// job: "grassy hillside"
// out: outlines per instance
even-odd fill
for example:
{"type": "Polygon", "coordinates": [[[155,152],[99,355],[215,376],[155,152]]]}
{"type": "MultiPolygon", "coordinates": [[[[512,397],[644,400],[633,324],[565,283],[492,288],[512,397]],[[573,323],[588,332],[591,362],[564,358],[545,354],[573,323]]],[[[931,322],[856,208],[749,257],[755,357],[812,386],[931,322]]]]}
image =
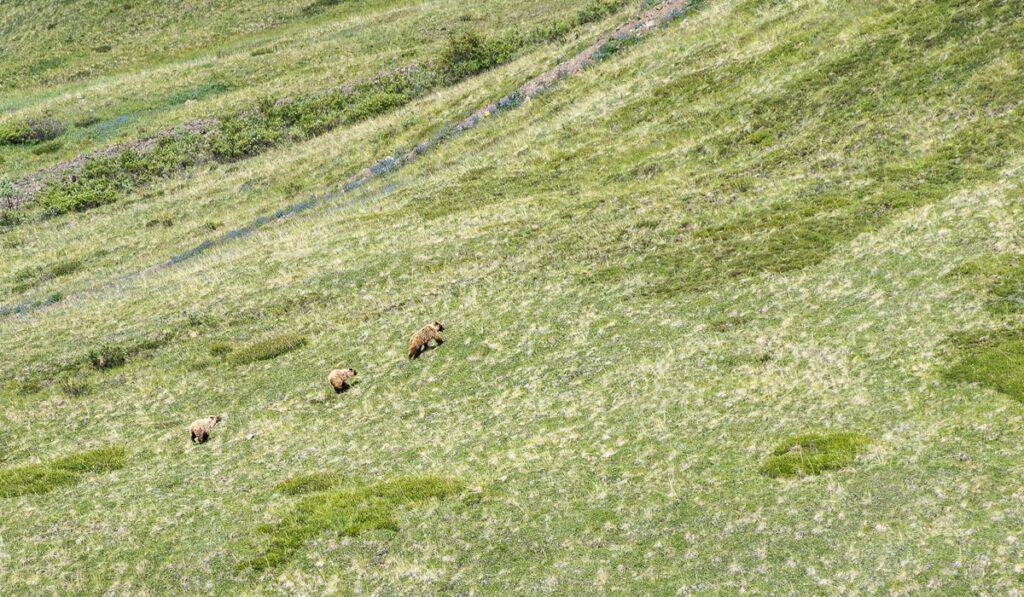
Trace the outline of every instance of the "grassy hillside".
{"type": "Polygon", "coordinates": [[[387,593],[1012,592],[1022,583],[1024,360],[1022,198],[1024,139],[1024,6],[1002,0],[854,2],[705,0],[643,39],[605,45],[594,65],[350,193],[338,185],[383,157],[414,146],[579,51],[653,3],[635,3],[560,27],[587,5],[571,2],[441,2],[342,2],[312,10],[304,3],[204,3],[210,21],[201,27],[164,5],[94,2],[0,15],[0,31],[43,32],[62,10],[100,21],[106,11],[142,11],[155,25],[111,32],[110,61],[86,54],[84,35],[59,63],[42,35],[73,35],[64,23],[36,37],[3,72],[0,123],[133,116],[113,133],[71,125],[54,151],[33,153],[43,142],[0,146],[9,180],[108,144],[138,139],[195,117],[225,117],[264,98],[303,97],[415,63],[436,65],[466,32],[486,40],[529,39],[477,74],[443,81],[381,112],[230,160],[211,159],[126,187],[116,201],[80,212],[48,217],[32,202],[0,219],[1,417],[9,432],[0,438],[0,583],[6,593],[382,592],[387,593]],[[445,322],[445,343],[414,361],[404,358],[408,336],[434,319],[445,322]],[[205,445],[189,444],[188,423],[213,413],[225,417],[205,445]],[[359,370],[353,389],[336,396],[325,381],[335,365],[359,370]],[[230,74],[231,87],[175,104],[166,95],[209,85],[230,74]],[[288,218],[265,219],[312,196],[321,200],[288,218]],[[28,65],[56,62],[38,77],[28,65]]]}

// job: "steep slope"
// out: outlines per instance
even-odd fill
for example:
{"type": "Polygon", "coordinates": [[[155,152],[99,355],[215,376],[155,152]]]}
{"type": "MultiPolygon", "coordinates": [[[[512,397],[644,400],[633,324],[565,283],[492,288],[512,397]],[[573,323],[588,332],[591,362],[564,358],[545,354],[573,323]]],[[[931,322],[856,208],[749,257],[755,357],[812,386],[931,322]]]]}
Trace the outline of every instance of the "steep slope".
{"type": "MultiPolygon", "coordinates": [[[[539,45],[505,64],[364,122],[228,164],[211,164],[139,189],[123,202],[3,229],[5,305],[23,296],[68,295],[46,308],[0,319],[4,419],[17,433],[6,437],[0,486],[34,480],[33,491],[0,499],[0,583],[9,590],[123,591],[638,592],[1008,592],[1019,584],[1023,406],[1004,385],[972,372],[961,351],[987,347],[979,332],[1021,329],[1020,312],[991,306],[1020,256],[1024,8],[1001,1],[840,2],[712,1],[639,41],[607,47],[601,61],[513,110],[504,111],[357,191],[280,220],[177,264],[112,287],[107,283],[344,181],[387,154],[413,146],[590,45],[592,36],[539,45]],[[808,439],[849,449],[807,476],[787,477],[784,466],[762,468],[769,456],[803,455],[808,439]],[[413,362],[403,355],[408,334],[436,318],[446,323],[445,343],[413,362]],[[63,456],[112,444],[128,448],[123,464],[81,466],[70,476],[63,456]],[[208,444],[189,446],[187,422],[212,413],[226,416],[208,444]],[[336,397],[323,378],[338,363],[359,370],[356,386],[336,397]]],[[[595,36],[642,10],[634,5],[587,31],[595,36]]]]}

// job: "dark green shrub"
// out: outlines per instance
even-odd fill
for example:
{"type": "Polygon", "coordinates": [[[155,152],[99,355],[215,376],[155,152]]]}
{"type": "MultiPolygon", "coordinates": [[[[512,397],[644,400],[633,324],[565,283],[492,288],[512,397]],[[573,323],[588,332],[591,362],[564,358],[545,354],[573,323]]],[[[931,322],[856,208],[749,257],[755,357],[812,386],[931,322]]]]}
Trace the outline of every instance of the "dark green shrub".
{"type": "Polygon", "coordinates": [[[11,122],[0,125],[0,145],[16,145],[26,143],[30,137],[30,131],[27,122],[23,121],[11,122]]]}
{"type": "Polygon", "coordinates": [[[304,346],[307,341],[304,335],[294,333],[286,333],[259,340],[236,350],[228,358],[230,363],[237,365],[271,359],[304,346]]]}
{"type": "Polygon", "coordinates": [[[53,118],[41,118],[15,122],[11,122],[0,126],[0,145],[13,145],[33,143],[39,143],[57,138],[64,132],[65,128],[63,124],[53,118]]]}
{"type": "Polygon", "coordinates": [[[466,32],[450,38],[446,47],[437,61],[437,68],[446,83],[453,83],[482,72],[507,61],[514,53],[517,45],[514,36],[489,41],[475,32],[466,32]]]}
{"type": "Polygon", "coordinates": [[[46,186],[36,200],[46,216],[53,217],[64,214],[84,211],[117,201],[120,195],[119,189],[107,181],[91,181],[79,179],[79,182],[50,184],[46,186]]]}
{"type": "Polygon", "coordinates": [[[113,345],[108,345],[89,352],[87,358],[92,367],[99,370],[110,369],[122,366],[127,362],[128,352],[124,347],[113,345]]]}
{"type": "Polygon", "coordinates": [[[273,107],[264,103],[257,109],[234,115],[223,120],[220,127],[210,138],[210,149],[214,157],[223,160],[232,160],[254,155],[274,146],[282,140],[285,132],[273,107]]]}

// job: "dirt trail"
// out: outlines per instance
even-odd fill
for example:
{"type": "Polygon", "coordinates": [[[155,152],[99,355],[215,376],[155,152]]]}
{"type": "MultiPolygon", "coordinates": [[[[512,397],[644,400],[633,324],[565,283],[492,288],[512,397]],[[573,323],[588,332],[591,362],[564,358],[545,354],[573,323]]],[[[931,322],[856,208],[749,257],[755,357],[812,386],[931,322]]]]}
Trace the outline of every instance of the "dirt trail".
{"type": "MultiPolygon", "coordinates": [[[[165,261],[136,272],[120,276],[110,283],[74,294],[67,298],[73,298],[95,293],[110,287],[124,285],[141,276],[177,265],[229,241],[247,236],[264,226],[339,198],[414,161],[435,147],[475,127],[484,119],[514,108],[549,89],[563,79],[572,76],[601,59],[601,51],[609,44],[643,37],[659,27],[686,14],[691,6],[691,0],[666,0],[599,38],[578,54],[530,80],[511,93],[478,109],[462,120],[447,127],[440,133],[416,145],[413,149],[385,157],[361,171],[331,191],[279,209],[255,220],[247,226],[230,231],[200,244],[165,261]]],[[[0,317],[30,312],[46,307],[50,303],[26,301],[17,305],[0,307],[0,317]]],[[[345,205],[352,205],[390,194],[394,188],[390,186],[379,193],[361,195],[351,198],[345,205]]]]}

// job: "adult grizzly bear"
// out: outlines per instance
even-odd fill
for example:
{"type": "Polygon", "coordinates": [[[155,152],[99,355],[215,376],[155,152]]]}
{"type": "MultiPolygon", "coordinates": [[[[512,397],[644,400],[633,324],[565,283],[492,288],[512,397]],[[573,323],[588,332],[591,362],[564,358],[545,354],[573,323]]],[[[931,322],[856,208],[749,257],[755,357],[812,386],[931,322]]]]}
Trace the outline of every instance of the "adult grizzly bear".
{"type": "Polygon", "coordinates": [[[336,393],[340,393],[350,388],[349,381],[357,375],[356,370],[349,368],[347,369],[336,369],[330,372],[328,377],[328,381],[336,393]]]}
{"type": "Polygon", "coordinates": [[[194,443],[203,443],[207,441],[212,430],[223,418],[220,416],[210,416],[195,420],[190,426],[191,441],[194,443]]]}
{"type": "Polygon", "coordinates": [[[428,348],[430,341],[434,341],[436,346],[440,346],[443,342],[443,338],[439,334],[445,329],[442,323],[436,321],[425,326],[419,330],[410,338],[408,346],[408,358],[412,359],[416,358],[428,348]]]}

